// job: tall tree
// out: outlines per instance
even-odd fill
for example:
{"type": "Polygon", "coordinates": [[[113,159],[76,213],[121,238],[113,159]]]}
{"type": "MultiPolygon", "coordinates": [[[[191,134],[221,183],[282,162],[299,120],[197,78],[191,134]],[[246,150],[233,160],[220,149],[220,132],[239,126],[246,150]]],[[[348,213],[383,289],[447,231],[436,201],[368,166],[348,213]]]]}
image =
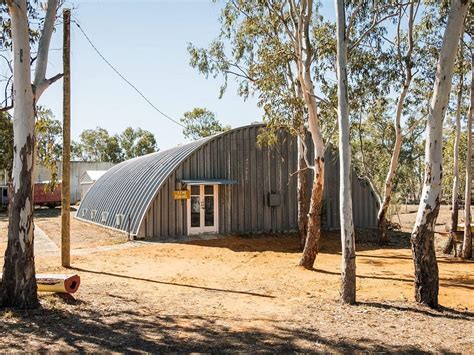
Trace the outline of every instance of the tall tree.
{"type": "Polygon", "coordinates": [[[46,168],[51,174],[51,178],[49,187],[53,191],[58,181],[58,164],[61,160],[62,146],[61,138],[62,132],[62,126],[60,121],[53,118],[51,110],[41,107],[37,107],[37,117],[35,125],[36,141],[36,154],[37,162],[46,168]]]}
{"type": "MultiPolygon", "coordinates": [[[[456,232],[458,228],[459,195],[459,149],[461,137],[461,113],[462,109],[463,87],[463,48],[462,37],[461,39],[461,45],[459,46],[460,56],[459,64],[460,68],[460,75],[459,86],[457,94],[457,98],[455,118],[455,134],[453,150],[453,173],[452,196],[451,215],[450,232],[456,232]]],[[[453,235],[450,234],[443,251],[447,254],[450,254],[453,247],[453,235]]]]}
{"type": "Polygon", "coordinates": [[[58,75],[50,79],[45,78],[47,68],[49,47],[54,26],[58,4],[58,0],[49,0],[38,46],[33,83],[31,79],[31,57],[28,15],[28,4],[26,0],[7,0],[6,2],[11,20],[11,26],[13,46],[13,101],[14,105],[13,122],[14,139],[12,181],[11,179],[8,237],[8,242],[3,270],[2,287],[2,304],[9,306],[15,306],[21,308],[34,308],[38,306],[37,290],[36,285],[33,240],[34,242],[33,207],[33,176],[35,140],[35,106],[44,91],[55,81],[62,76],[58,75]]]}
{"type": "Polygon", "coordinates": [[[183,130],[183,134],[186,138],[190,138],[194,140],[213,135],[230,129],[230,127],[222,125],[217,119],[214,113],[205,108],[196,107],[192,110],[184,113],[183,116],[180,120],[185,127],[183,130]]]}
{"type": "Polygon", "coordinates": [[[154,135],[150,132],[141,128],[137,128],[127,127],[122,133],[114,135],[110,135],[106,129],[98,127],[95,129],[87,129],[80,133],[78,142],[73,142],[73,156],[77,159],[84,161],[105,162],[117,163],[140,156],[158,151],[156,139],[154,135]]]}
{"type": "Polygon", "coordinates": [[[355,238],[353,220],[352,204],[351,181],[351,157],[350,134],[348,90],[347,67],[347,38],[346,27],[345,4],[345,0],[336,0],[337,57],[338,99],[339,146],[340,176],[340,216],[342,257],[341,266],[341,283],[340,294],[342,303],[354,304],[356,300],[356,269],[355,238]]]}
{"type": "Polygon", "coordinates": [[[72,151],[75,158],[77,158],[83,161],[108,162],[118,163],[123,160],[119,142],[117,137],[113,136],[110,136],[107,130],[99,127],[95,129],[88,129],[83,131],[79,136],[79,142],[74,142],[72,151]]]}
{"type": "Polygon", "coordinates": [[[415,297],[417,302],[433,307],[438,305],[439,278],[434,243],[434,227],[438,214],[440,204],[439,200],[441,188],[442,172],[442,136],[444,115],[447,107],[455,58],[464,20],[469,4],[469,0],[453,0],[450,9],[436,71],[436,80],[434,86],[427,123],[427,130],[425,156],[425,175],[422,195],[414,228],[411,237],[413,258],[415,269],[415,297]]]}
{"type": "Polygon", "coordinates": [[[471,205],[472,187],[472,171],[473,149],[472,151],[473,132],[474,98],[474,52],[471,51],[471,76],[470,99],[470,106],[466,128],[467,132],[466,176],[465,201],[464,230],[464,234],[462,254],[462,258],[467,259],[472,259],[472,239],[471,222],[472,218],[470,209],[471,205]]]}
{"type": "Polygon", "coordinates": [[[152,133],[148,131],[141,128],[134,129],[131,127],[127,127],[122,133],[117,136],[118,140],[122,153],[123,160],[127,160],[136,157],[152,153],[157,151],[157,145],[155,137],[152,133]]]}
{"type": "MultiPolygon", "coordinates": [[[[222,27],[218,38],[206,49],[199,49],[190,44],[188,48],[191,57],[190,64],[206,76],[222,75],[224,80],[220,94],[226,90],[229,77],[234,77],[238,83],[238,93],[245,99],[250,95],[257,94],[259,106],[264,110],[264,121],[267,125],[267,130],[272,134],[281,129],[285,129],[298,137],[298,221],[302,244],[305,244],[309,197],[307,196],[309,168],[307,166],[304,151],[307,130],[304,126],[309,112],[305,108],[304,92],[301,87],[297,74],[297,62],[295,49],[296,27],[291,23],[287,23],[290,16],[290,2],[286,0],[254,3],[242,0],[227,1],[223,9],[220,20],[222,27]],[[232,48],[229,52],[224,49],[229,42],[232,48]]],[[[309,31],[311,35],[315,32],[322,38],[328,39],[331,28],[316,15],[312,23],[319,31],[309,31]]],[[[300,8],[301,3],[294,5],[300,8]]]]}
{"type": "Polygon", "coordinates": [[[401,120],[405,102],[413,76],[412,71],[412,54],[414,47],[414,39],[413,35],[415,18],[420,1],[412,1],[408,6],[407,43],[407,49],[405,53],[401,54],[402,50],[401,35],[400,31],[402,16],[404,9],[401,5],[399,8],[399,14],[397,28],[398,32],[397,37],[397,51],[401,67],[404,67],[404,79],[401,90],[398,97],[395,115],[394,125],[395,131],[395,141],[388,171],[385,181],[382,202],[378,214],[378,225],[380,236],[380,240],[382,244],[387,243],[388,239],[386,232],[387,228],[387,213],[391,198],[395,176],[397,171],[402,144],[402,127],[401,120]]]}

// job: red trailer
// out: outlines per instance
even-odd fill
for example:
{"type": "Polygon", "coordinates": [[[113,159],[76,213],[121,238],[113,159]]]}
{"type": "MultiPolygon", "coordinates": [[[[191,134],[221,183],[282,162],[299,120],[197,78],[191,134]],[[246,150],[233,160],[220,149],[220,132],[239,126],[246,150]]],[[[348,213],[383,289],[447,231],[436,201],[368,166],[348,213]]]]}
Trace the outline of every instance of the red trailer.
{"type": "MultiPolygon", "coordinates": [[[[34,194],[33,199],[35,205],[43,206],[47,206],[51,208],[61,205],[61,182],[57,183],[55,188],[52,192],[49,186],[49,181],[42,182],[36,182],[34,185],[34,194]]],[[[8,206],[9,197],[8,196],[8,186],[0,186],[0,207],[4,207],[8,206]]]]}
{"type": "Polygon", "coordinates": [[[50,207],[50,208],[58,206],[61,204],[61,182],[57,183],[54,190],[52,192],[49,186],[48,187],[49,182],[37,182],[34,186],[34,195],[33,199],[35,205],[46,206],[50,207]]]}

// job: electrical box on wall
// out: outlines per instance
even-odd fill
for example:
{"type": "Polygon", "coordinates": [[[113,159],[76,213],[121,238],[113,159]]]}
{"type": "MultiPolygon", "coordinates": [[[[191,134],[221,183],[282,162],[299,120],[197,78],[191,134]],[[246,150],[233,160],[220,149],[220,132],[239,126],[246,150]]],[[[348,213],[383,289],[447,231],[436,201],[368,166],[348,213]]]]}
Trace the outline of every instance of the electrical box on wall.
{"type": "Polygon", "coordinates": [[[280,206],[281,202],[281,197],[279,193],[275,193],[271,192],[272,193],[268,193],[267,198],[267,202],[269,207],[275,207],[280,206]]]}

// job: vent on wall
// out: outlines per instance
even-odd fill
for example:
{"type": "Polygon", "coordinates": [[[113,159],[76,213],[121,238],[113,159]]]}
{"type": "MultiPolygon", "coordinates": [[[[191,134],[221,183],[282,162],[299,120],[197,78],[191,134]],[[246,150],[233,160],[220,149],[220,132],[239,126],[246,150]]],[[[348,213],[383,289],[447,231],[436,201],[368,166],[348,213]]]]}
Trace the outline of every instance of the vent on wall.
{"type": "Polygon", "coordinates": [[[116,214],[115,219],[115,224],[117,227],[121,226],[124,219],[124,215],[122,214],[116,214]]]}
{"type": "Polygon", "coordinates": [[[275,207],[280,206],[281,202],[281,197],[279,193],[275,193],[271,192],[273,193],[268,193],[267,200],[268,206],[271,207],[275,207]]]}
{"type": "Polygon", "coordinates": [[[102,212],[101,217],[101,221],[102,223],[106,223],[108,216],[109,213],[107,212],[102,212]]]}
{"type": "Polygon", "coordinates": [[[82,212],[82,217],[85,217],[86,213],[87,213],[88,209],[84,209],[82,212]]]}
{"type": "Polygon", "coordinates": [[[98,210],[91,210],[91,219],[94,219],[96,217],[97,211],[98,210]]]}

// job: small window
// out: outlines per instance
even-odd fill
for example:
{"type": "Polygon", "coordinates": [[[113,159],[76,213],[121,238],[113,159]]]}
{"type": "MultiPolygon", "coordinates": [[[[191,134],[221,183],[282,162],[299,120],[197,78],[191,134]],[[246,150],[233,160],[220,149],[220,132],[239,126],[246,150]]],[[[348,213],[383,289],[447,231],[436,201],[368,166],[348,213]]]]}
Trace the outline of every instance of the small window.
{"type": "Polygon", "coordinates": [[[196,185],[192,185],[191,188],[191,195],[199,195],[200,193],[200,186],[196,185]]]}
{"type": "Polygon", "coordinates": [[[214,193],[214,186],[212,185],[207,185],[203,188],[205,189],[205,195],[213,195],[214,193]]]}

